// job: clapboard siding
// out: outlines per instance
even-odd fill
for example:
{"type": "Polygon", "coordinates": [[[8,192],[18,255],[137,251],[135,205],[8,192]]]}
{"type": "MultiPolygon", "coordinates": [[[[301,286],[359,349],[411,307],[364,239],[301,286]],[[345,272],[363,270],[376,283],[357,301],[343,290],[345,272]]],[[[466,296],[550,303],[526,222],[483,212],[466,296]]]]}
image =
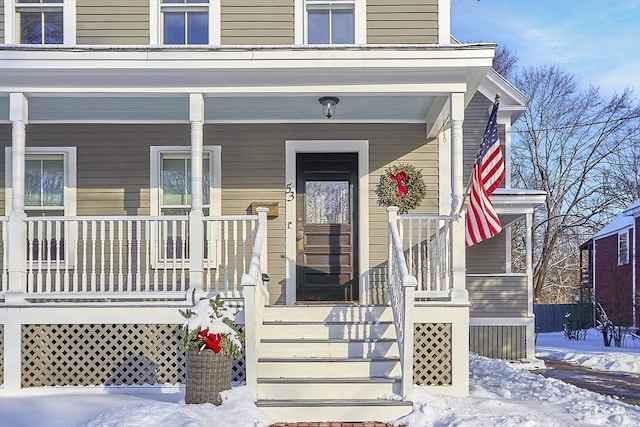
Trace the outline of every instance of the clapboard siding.
{"type": "Polygon", "coordinates": [[[221,41],[222,45],[269,44],[294,44],[294,4],[293,0],[221,0],[221,41]]]}
{"type": "Polygon", "coordinates": [[[11,145],[11,136],[12,132],[10,124],[0,124],[0,170],[1,168],[0,177],[0,210],[3,216],[9,214],[5,210],[5,166],[6,162],[5,153],[5,147],[11,145]]]}
{"type": "Polygon", "coordinates": [[[77,16],[77,31],[76,36],[78,44],[115,45],[144,45],[150,43],[149,28],[149,0],[111,0],[107,2],[100,0],[77,0],[76,12],[77,16]]]}
{"type": "Polygon", "coordinates": [[[518,360],[526,357],[526,326],[471,326],[469,335],[470,341],[470,351],[486,357],[510,360],[518,360]]]}
{"type": "Polygon", "coordinates": [[[481,242],[468,248],[466,252],[466,263],[467,273],[472,274],[494,274],[506,272],[506,233],[500,233],[494,237],[481,242]]]}
{"type": "Polygon", "coordinates": [[[438,0],[398,0],[391,2],[387,0],[367,0],[367,44],[394,43],[438,43],[438,0]]]}
{"type": "MultiPolygon", "coordinates": [[[[427,196],[416,212],[437,213],[438,195],[437,142],[424,140],[424,126],[420,124],[263,124],[257,125],[207,124],[204,130],[204,144],[222,146],[222,214],[246,214],[253,201],[279,202],[279,217],[269,220],[269,259],[270,287],[274,301],[284,302],[285,254],[285,140],[368,140],[370,156],[368,198],[370,210],[370,255],[372,276],[386,267],[387,251],[387,212],[376,203],[375,187],[380,177],[390,165],[399,162],[411,163],[422,169],[428,189],[427,196]]],[[[77,215],[149,215],[150,158],[149,145],[190,145],[190,125],[33,124],[27,126],[27,146],[77,146],[77,215]]],[[[1,125],[0,134],[3,147],[11,144],[11,130],[9,125],[1,125]]]]}
{"type": "Polygon", "coordinates": [[[522,275],[504,276],[471,276],[467,275],[466,280],[467,289],[469,294],[469,300],[471,304],[470,316],[479,318],[496,317],[525,317],[528,313],[528,297],[526,276],[522,275]]]}
{"type": "MultiPolygon", "coordinates": [[[[477,91],[468,106],[466,107],[463,128],[463,158],[464,166],[463,171],[464,173],[463,182],[468,182],[487,124],[492,106],[493,102],[477,91]]],[[[504,125],[499,125],[499,136],[502,148],[504,147],[505,135],[505,130],[504,125]]],[[[500,186],[504,188],[504,180],[500,186]]]]}

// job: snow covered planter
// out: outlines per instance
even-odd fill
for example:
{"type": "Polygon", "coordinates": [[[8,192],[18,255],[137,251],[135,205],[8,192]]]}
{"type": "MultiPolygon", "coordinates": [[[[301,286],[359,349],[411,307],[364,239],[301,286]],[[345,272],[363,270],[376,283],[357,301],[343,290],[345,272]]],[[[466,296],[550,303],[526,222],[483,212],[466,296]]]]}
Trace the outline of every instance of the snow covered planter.
{"type": "Polygon", "coordinates": [[[235,330],[234,317],[226,303],[218,296],[214,299],[203,299],[194,304],[192,308],[185,311],[179,310],[186,319],[182,328],[182,337],[180,343],[180,349],[186,353],[186,387],[185,400],[187,404],[198,403],[211,403],[215,405],[222,404],[220,392],[231,388],[232,365],[231,359],[241,359],[242,351],[241,337],[235,330]]]}

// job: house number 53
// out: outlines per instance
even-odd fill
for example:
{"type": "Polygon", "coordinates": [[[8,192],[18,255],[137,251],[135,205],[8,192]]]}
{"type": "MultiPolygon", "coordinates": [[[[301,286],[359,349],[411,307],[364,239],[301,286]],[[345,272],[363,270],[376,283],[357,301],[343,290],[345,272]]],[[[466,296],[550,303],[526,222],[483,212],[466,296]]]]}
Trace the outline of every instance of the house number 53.
{"type": "Polygon", "coordinates": [[[286,201],[289,202],[293,201],[295,198],[294,190],[292,188],[292,183],[290,183],[286,185],[285,193],[286,195],[286,201]]]}

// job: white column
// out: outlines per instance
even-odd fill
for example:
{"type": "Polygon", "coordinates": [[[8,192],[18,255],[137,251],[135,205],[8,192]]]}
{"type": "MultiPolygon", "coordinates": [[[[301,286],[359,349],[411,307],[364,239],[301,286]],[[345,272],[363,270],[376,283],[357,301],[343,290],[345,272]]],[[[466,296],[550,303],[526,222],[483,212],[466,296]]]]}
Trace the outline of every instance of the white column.
{"type": "Polygon", "coordinates": [[[527,288],[528,297],[527,300],[527,316],[532,320],[526,330],[526,357],[533,359],[535,358],[535,316],[533,310],[533,301],[534,297],[533,284],[533,273],[532,262],[533,216],[530,212],[525,215],[525,245],[527,288]]]}
{"type": "Polygon", "coordinates": [[[203,170],[202,166],[203,158],[203,133],[204,111],[204,100],[202,94],[190,94],[191,149],[191,211],[189,215],[190,239],[189,247],[190,251],[190,269],[189,273],[190,281],[190,287],[189,294],[193,291],[197,293],[203,290],[204,239],[203,210],[203,193],[202,182],[203,170]]]}
{"type": "Polygon", "coordinates": [[[451,98],[451,135],[452,163],[451,172],[452,194],[452,213],[460,213],[459,218],[453,222],[451,237],[451,271],[452,288],[451,301],[459,303],[468,303],[468,293],[466,289],[465,232],[465,213],[461,209],[465,189],[463,185],[463,131],[462,126],[464,119],[464,93],[452,93],[451,98]]]}
{"type": "Polygon", "coordinates": [[[26,127],[28,119],[28,106],[26,97],[21,93],[10,93],[10,120],[12,124],[12,175],[11,179],[12,199],[7,235],[9,251],[8,256],[8,290],[5,296],[6,303],[24,303],[26,293],[26,252],[27,238],[24,207],[25,177],[26,127]]]}

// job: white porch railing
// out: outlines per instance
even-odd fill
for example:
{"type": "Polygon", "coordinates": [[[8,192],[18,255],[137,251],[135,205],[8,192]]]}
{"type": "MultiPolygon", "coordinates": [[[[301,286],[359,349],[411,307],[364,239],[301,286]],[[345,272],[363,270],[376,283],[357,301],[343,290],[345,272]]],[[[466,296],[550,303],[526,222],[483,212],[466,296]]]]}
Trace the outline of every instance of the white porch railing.
{"type": "Polygon", "coordinates": [[[452,227],[456,218],[452,216],[424,215],[419,214],[405,214],[400,216],[400,226],[399,230],[402,247],[404,251],[409,273],[417,278],[416,299],[449,298],[452,288],[452,273],[451,259],[452,227]]]}
{"type": "Polygon", "coordinates": [[[4,216],[0,218],[0,249],[2,252],[2,256],[0,257],[1,263],[2,261],[0,272],[0,293],[7,291],[8,287],[8,277],[7,273],[8,263],[7,257],[8,251],[8,242],[7,233],[8,221],[8,217],[4,216]]]}
{"type": "Polygon", "coordinates": [[[389,275],[388,292],[393,314],[399,349],[402,373],[402,394],[404,398],[409,399],[411,395],[413,383],[413,360],[414,330],[414,297],[417,281],[415,277],[409,274],[398,228],[397,207],[386,208],[389,214],[389,275]]]}
{"type": "Polygon", "coordinates": [[[190,274],[190,222],[188,216],[29,217],[24,221],[26,238],[23,248],[12,248],[8,253],[7,236],[8,219],[0,217],[3,267],[0,292],[11,291],[7,278],[9,257],[26,256],[26,283],[21,288],[27,299],[111,299],[122,298],[185,299],[187,291],[197,289],[207,294],[219,294],[227,298],[239,298],[242,294],[241,283],[242,275],[248,270],[258,221],[258,215],[236,216],[204,217],[203,258],[199,263],[203,268],[202,283],[191,283],[190,274]]]}
{"type": "Polygon", "coordinates": [[[243,275],[242,282],[244,292],[245,338],[245,354],[246,384],[253,397],[257,396],[257,372],[258,350],[262,335],[262,328],[265,308],[269,303],[270,296],[268,291],[267,258],[266,244],[267,238],[267,231],[266,220],[269,209],[261,207],[257,209],[260,220],[258,226],[249,269],[248,273],[243,275]]]}

